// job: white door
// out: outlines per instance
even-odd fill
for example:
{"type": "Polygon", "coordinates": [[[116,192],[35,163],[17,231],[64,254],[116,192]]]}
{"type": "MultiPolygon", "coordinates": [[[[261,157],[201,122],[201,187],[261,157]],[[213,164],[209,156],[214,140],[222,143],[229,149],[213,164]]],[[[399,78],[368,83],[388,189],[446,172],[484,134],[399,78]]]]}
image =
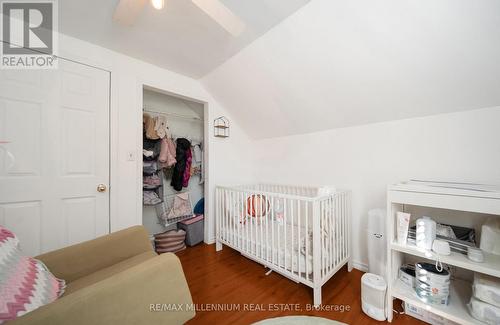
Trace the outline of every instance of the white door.
{"type": "Polygon", "coordinates": [[[17,234],[25,254],[35,255],[94,238],[109,232],[109,125],[109,95],[110,77],[108,72],[69,61],[60,60],[58,70],[0,70],[0,224],[17,234]]]}

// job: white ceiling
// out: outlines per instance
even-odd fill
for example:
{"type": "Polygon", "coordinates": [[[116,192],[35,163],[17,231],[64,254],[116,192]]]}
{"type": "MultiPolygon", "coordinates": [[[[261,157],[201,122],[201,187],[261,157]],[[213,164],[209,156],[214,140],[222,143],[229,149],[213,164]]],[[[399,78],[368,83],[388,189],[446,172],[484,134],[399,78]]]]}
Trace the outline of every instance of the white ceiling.
{"type": "Polygon", "coordinates": [[[243,33],[236,38],[231,35],[189,0],[165,0],[166,8],[157,12],[148,2],[134,26],[126,27],[113,22],[112,17],[118,0],[59,0],[59,23],[61,32],[137,58],[185,75],[197,78],[205,75],[308,2],[310,0],[220,0],[225,5],[245,23],[246,27],[243,33]]]}
{"type": "Polygon", "coordinates": [[[313,0],[308,4],[202,79],[203,83],[219,102],[228,109],[243,128],[254,138],[281,136],[370,123],[487,107],[500,106],[500,0],[313,0]]]}

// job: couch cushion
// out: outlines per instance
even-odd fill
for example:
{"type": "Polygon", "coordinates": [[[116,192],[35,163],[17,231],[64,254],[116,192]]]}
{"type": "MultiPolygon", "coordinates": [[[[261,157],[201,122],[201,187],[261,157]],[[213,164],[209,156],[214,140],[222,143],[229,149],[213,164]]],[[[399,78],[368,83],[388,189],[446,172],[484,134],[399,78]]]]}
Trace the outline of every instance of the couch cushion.
{"type": "Polygon", "coordinates": [[[88,286],[110,277],[127,269],[133,266],[140,264],[145,261],[158,255],[152,251],[148,251],[125,260],[109,267],[102,269],[91,274],[87,276],[80,278],[68,283],[65,291],[64,296],[66,296],[88,286]]]}

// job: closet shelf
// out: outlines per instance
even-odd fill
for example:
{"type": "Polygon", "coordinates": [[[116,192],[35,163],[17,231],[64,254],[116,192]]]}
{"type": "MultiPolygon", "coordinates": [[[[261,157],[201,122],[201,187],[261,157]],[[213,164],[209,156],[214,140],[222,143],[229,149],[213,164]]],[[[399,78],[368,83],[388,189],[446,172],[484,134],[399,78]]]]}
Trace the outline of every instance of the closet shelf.
{"type": "Polygon", "coordinates": [[[167,112],[162,112],[153,110],[145,109],[144,107],[143,112],[149,113],[162,115],[167,116],[173,118],[175,118],[187,120],[194,122],[203,122],[203,121],[200,117],[196,116],[188,116],[180,114],[173,113],[167,112]]]}
{"type": "Polygon", "coordinates": [[[472,294],[471,283],[461,280],[452,280],[450,286],[450,297],[448,305],[433,305],[422,302],[413,289],[406,286],[398,279],[394,281],[392,288],[392,296],[413,305],[460,324],[469,325],[484,324],[474,319],[468,312],[467,304],[472,294]]]}
{"type": "MultiPolygon", "coordinates": [[[[500,277],[500,256],[484,252],[484,262],[478,263],[469,260],[466,255],[455,252],[451,252],[449,256],[440,255],[440,261],[447,264],[496,277],[500,277]]],[[[431,260],[436,260],[424,250],[419,249],[413,245],[402,245],[394,242],[389,246],[392,250],[431,260]]]]}

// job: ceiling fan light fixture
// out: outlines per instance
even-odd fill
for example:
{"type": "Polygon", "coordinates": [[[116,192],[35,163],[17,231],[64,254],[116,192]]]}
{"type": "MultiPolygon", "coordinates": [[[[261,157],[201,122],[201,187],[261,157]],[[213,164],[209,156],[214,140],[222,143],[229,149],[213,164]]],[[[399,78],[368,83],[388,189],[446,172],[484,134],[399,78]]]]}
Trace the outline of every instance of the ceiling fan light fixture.
{"type": "Polygon", "coordinates": [[[165,0],[151,0],[151,4],[154,8],[158,10],[162,10],[164,8],[165,4],[165,0]]]}

